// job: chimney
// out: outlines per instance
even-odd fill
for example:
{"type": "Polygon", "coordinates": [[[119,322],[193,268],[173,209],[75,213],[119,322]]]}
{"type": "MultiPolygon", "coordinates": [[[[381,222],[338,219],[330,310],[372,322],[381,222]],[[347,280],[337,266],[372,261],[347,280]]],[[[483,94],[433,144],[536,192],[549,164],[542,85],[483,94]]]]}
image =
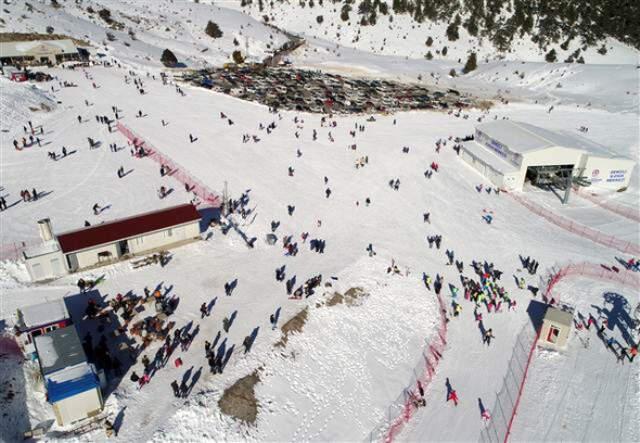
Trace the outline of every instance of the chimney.
{"type": "Polygon", "coordinates": [[[51,222],[49,218],[45,218],[38,221],[39,230],[41,238],[45,242],[49,241],[53,239],[53,234],[51,222]]]}

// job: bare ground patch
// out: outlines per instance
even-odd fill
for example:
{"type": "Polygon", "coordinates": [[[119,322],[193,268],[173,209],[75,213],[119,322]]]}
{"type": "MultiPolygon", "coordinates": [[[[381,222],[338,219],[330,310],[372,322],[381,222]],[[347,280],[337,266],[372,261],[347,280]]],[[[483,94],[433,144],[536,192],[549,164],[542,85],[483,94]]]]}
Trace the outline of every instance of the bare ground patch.
{"type": "Polygon", "coordinates": [[[360,299],[369,295],[369,294],[365,292],[363,288],[359,287],[353,287],[348,290],[343,294],[336,292],[323,304],[328,307],[329,307],[344,303],[348,306],[356,306],[360,304],[360,299]]]}
{"type": "Polygon", "coordinates": [[[308,317],[308,307],[306,307],[299,312],[293,317],[284,324],[283,324],[281,328],[283,335],[280,341],[276,342],[274,346],[277,347],[285,347],[288,340],[289,334],[302,332],[304,326],[308,317]]]}
{"type": "Polygon", "coordinates": [[[250,374],[238,380],[231,386],[226,389],[218,402],[221,412],[238,420],[251,424],[255,423],[258,411],[258,402],[255,395],[255,386],[260,380],[258,368],[250,374]]]}

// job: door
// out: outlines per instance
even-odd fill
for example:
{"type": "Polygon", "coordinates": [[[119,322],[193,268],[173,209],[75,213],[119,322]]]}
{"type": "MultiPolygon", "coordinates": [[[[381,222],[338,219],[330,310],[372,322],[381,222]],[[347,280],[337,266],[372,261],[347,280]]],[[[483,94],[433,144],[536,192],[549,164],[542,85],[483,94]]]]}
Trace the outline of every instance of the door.
{"type": "Polygon", "coordinates": [[[129,253],[128,241],[127,240],[123,240],[119,242],[118,243],[119,256],[121,256],[129,253]]]}
{"type": "Polygon", "coordinates": [[[32,263],[32,268],[34,280],[40,280],[44,278],[44,271],[42,265],[39,263],[34,263],[33,265],[32,263]]]}
{"type": "Polygon", "coordinates": [[[77,255],[75,254],[69,254],[66,256],[69,269],[70,271],[74,271],[78,269],[78,262],[77,255]]]}
{"type": "Polygon", "coordinates": [[[554,344],[556,343],[559,336],[560,331],[557,327],[551,326],[547,337],[547,341],[554,344]]]}
{"type": "Polygon", "coordinates": [[[63,274],[64,273],[62,269],[61,262],[59,258],[55,258],[50,261],[52,271],[54,276],[59,276],[63,274]]]}

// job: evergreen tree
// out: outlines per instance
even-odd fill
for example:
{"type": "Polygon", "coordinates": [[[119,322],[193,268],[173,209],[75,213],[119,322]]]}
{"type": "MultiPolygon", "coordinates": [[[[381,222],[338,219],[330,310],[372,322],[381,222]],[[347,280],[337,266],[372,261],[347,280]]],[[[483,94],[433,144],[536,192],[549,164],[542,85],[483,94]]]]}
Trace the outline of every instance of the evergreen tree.
{"type": "Polygon", "coordinates": [[[545,56],[545,60],[550,63],[556,62],[557,60],[557,55],[555,49],[552,48],[545,56]]]}
{"type": "Polygon", "coordinates": [[[239,50],[235,50],[232,54],[233,61],[238,65],[244,63],[244,58],[239,50]]]}
{"type": "Polygon", "coordinates": [[[217,24],[211,21],[208,21],[208,22],[205,29],[205,33],[209,36],[215,39],[223,36],[223,32],[222,32],[217,24]]]}
{"type": "Polygon", "coordinates": [[[169,49],[165,49],[162,54],[160,60],[163,65],[167,67],[175,67],[178,63],[177,59],[173,53],[169,49]]]}
{"type": "Polygon", "coordinates": [[[463,73],[466,74],[476,69],[477,68],[477,64],[476,53],[471,53],[469,56],[463,69],[463,73]]]}

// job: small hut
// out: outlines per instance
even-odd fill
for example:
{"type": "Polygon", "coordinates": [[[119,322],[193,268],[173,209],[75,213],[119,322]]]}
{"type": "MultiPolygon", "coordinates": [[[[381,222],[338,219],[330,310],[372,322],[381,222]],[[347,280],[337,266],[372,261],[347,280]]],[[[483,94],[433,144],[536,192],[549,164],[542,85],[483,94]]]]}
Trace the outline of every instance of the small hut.
{"type": "Polygon", "coordinates": [[[567,343],[571,330],[573,322],[573,312],[569,310],[563,310],[549,306],[546,311],[540,334],[539,345],[557,350],[566,348],[567,343]]]}

